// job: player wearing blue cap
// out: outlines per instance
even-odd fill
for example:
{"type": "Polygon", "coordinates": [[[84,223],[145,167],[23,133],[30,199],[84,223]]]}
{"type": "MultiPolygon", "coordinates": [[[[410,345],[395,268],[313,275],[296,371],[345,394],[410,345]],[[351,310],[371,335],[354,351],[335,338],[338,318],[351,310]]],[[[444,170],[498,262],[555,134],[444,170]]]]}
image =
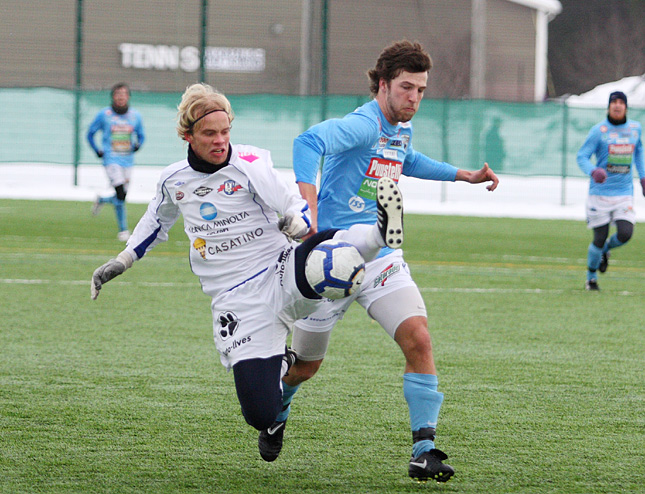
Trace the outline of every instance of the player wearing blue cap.
{"type": "Polygon", "coordinates": [[[592,128],[577,155],[577,162],[582,171],[591,177],[586,208],[587,226],[593,230],[593,239],[588,248],[586,290],[599,291],[597,272],[603,273],[607,270],[611,250],[623,245],[631,239],[635,222],[635,213],[633,207],[633,167],[637,170],[642,188],[645,196],[645,170],[643,150],[641,139],[641,123],[627,119],[627,96],[620,91],[610,93],[607,118],[592,128]],[[616,232],[607,241],[611,223],[616,224],[616,232]],[[595,165],[590,159],[595,153],[595,165]]]}

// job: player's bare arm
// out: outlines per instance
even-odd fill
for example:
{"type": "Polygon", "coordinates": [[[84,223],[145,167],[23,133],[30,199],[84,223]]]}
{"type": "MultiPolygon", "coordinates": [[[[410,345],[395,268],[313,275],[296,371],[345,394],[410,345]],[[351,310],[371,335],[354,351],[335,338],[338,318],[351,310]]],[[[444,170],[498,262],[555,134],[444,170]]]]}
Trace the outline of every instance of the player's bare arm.
{"type": "Polygon", "coordinates": [[[298,185],[301,196],[307,201],[311,214],[311,226],[309,232],[303,239],[305,239],[317,232],[317,189],[315,185],[303,182],[298,182],[298,185]]]}
{"type": "Polygon", "coordinates": [[[459,169],[456,174],[455,181],[464,181],[473,184],[477,184],[485,182],[493,182],[485,188],[490,191],[494,191],[497,187],[500,180],[489,166],[488,163],[484,163],[484,165],[481,169],[474,171],[459,169]]]}

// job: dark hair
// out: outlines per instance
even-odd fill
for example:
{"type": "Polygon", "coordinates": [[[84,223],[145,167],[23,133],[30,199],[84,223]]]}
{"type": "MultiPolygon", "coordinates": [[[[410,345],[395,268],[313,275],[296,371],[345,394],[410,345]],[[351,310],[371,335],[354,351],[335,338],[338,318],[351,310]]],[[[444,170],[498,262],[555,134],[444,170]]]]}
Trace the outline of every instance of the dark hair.
{"type": "Polygon", "coordinates": [[[416,42],[413,43],[407,40],[401,40],[393,43],[386,47],[381,53],[377,61],[375,68],[368,71],[367,74],[370,80],[370,91],[374,96],[378,93],[380,80],[383,79],[388,83],[395,78],[399,76],[401,72],[406,71],[411,73],[428,72],[432,67],[432,59],[420,43],[416,42]]]}
{"type": "Polygon", "coordinates": [[[124,88],[127,90],[128,94],[130,94],[130,89],[127,83],[123,82],[120,82],[116,84],[111,88],[111,96],[113,96],[115,92],[119,89],[124,88]]]}

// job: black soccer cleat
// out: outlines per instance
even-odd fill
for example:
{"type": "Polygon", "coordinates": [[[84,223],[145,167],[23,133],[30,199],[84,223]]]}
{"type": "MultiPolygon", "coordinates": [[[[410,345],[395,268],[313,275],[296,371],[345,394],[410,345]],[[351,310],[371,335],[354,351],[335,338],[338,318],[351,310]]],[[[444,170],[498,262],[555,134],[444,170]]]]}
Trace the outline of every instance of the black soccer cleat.
{"type": "Polygon", "coordinates": [[[449,457],[444,453],[437,449],[433,449],[423,453],[417,457],[410,460],[409,467],[409,476],[414,479],[420,482],[425,482],[429,480],[434,480],[437,482],[447,482],[455,473],[454,469],[449,465],[442,463],[449,457]]]}
{"type": "Polygon", "coordinates": [[[282,422],[275,421],[268,429],[266,429],[260,432],[258,440],[258,445],[261,457],[267,462],[271,462],[277,459],[281,451],[283,444],[284,431],[286,424],[286,420],[282,422]]]}
{"type": "Polygon", "coordinates": [[[403,242],[403,203],[401,193],[396,183],[388,177],[383,177],[378,180],[377,187],[377,222],[380,233],[387,247],[394,248],[400,248],[403,242]]]}
{"type": "Polygon", "coordinates": [[[608,267],[608,263],[610,255],[609,251],[605,252],[603,252],[600,265],[599,264],[599,269],[600,273],[605,273],[608,267]]]}
{"type": "Polygon", "coordinates": [[[588,291],[600,291],[596,278],[591,280],[587,280],[585,284],[585,289],[588,291]]]}

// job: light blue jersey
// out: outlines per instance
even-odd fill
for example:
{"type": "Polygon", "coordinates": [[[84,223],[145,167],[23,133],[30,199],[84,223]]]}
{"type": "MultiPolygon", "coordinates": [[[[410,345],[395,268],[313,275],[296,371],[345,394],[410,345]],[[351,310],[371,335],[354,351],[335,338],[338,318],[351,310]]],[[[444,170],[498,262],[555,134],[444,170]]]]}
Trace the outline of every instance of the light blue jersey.
{"type": "Polygon", "coordinates": [[[321,156],[325,156],[318,199],[318,216],[319,230],[331,228],[347,228],[356,223],[371,224],[375,222],[376,208],[376,183],[380,177],[387,176],[398,182],[400,175],[443,181],[454,181],[457,173],[457,168],[447,163],[434,160],[414,150],[412,144],[412,126],[410,122],[392,125],[386,120],[376,100],[372,100],[341,119],[331,119],[315,125],[295,139],[293,150],[294,169],[297,181],[315,185],[321,156]]]}
{"type": "Polygon", "coordinates": [[[601,167],[607,171],[607,180],[602,183],[597,183],[592,179],[590,180],[589,195],[612,196],[633,196],[633,167],[635,166],[640,178],[645,178],[645,170],[643,150],[641,139],[641,123],[628,119],[624,124],[614,125],[607,119],[591,128],[585,141],[577,154],[577,162],[580,168],[585,174],[590,175],[595,167],[601,167]],[[596,165],[592,163],[590,159],[594,153],[596,158],[596,165]]]}
{"type": "Polygon", "coordinates": [[[98,131],[102,132],[103,165],[115,164],[125,167],[131,167],[134,163],[133,155],[135,147],[139,147],[143,144],[145,137],[141,117],[138,111],[129,108],[125,114],[118,114],[110,106],[100,110],[88,128],[87,139],[94,151],[98,153],[99,149],[94,140],[94,136],[98,131]]]}

